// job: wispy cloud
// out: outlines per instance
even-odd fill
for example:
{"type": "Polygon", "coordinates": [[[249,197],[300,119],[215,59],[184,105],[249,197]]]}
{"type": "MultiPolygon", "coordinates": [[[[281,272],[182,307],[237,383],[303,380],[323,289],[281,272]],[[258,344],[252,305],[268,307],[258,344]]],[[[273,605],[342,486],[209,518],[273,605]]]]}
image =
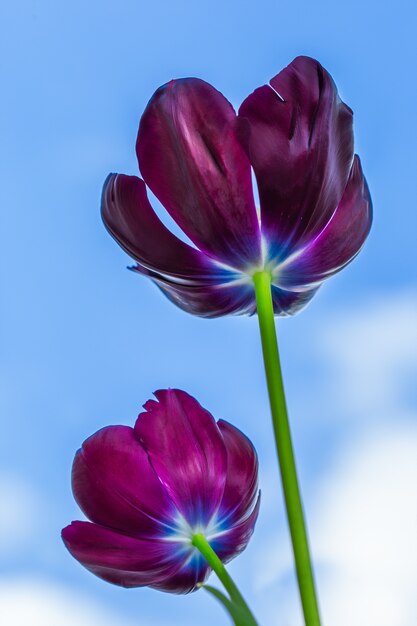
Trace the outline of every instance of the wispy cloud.
{"type": "MultiPolygon", "coordinates": [[[[352,626],[409,626],[417,622],[417,598],[415,592],[415,582],[417,578],[417,500],[415,496],[417,480],[417,425],[408,424],[395,429],[385,429],[380,433],[373,430],[342,453],[340,458],[319,487],[311,517],[311,535],[325,625],[352,626]]],[[[273,589],[273,601],[268,618],[270,625],[302,626],[298,599],[293,592],[288,596],[287,579],[292,577],[292,560],[287,541],[282,538],[272,541],[268,538],[258,556],[255,585],[259,593],[265,592],[266,603],[273,589]]]]}
{"type": "Polygon", "coordinates": [[[417,294],[414,290],[404,292],[379,295],[351,309],[340,313],[325,321],[317,334],[318,339],[317,350],[321,353],[328,367],[330,378],[329,390],[334,389],[333,401],[343,400],[345,413],[350,417],[362,419],[365,415],[368,421],[375,417],[380,420],[381,415],[404,408],[409,390],[413,388],[412,381],[417,372],[417,294]]]}
{"type": "MultiPolygon", "coordinates": [[[[327,470],[307,495],[311,539],[325,626],[333,624],[340,626],[406,626],[417,623],[417,597],[414,590],[417,577],[417,415],[412,381],[417,371],[417,293],[408,291],[391,295],[390,302],[382,295],[321,322],[317,332],[316,356],[321,359],[327,372],[317,394],[326,397],[325,416],[343,415],[351,420],[343,438],[334,445],[327,470]]],[[[295,582],[288,530],[268,525],[258,547],[256,560],[254,586],[260,601],[259,610],[264,622],[272,626],[301,626],[302,620],[295,582]]],[[[264,501],[277,496],[266,488],[264,501]]]]}
{"type": "Polygon", "coordinates": [[[70,588],[59,586],[47,581],[43,581],[27,578],[23,578],[6,582],[0,580],[0,623],[9,626],[138,626],[163,626],[154,622],[145,622],[139,618],[132,622],[115,612],[111,612],[99,603],[83,597],[70,588]]]}
{"type": "Polygon", "coordinates": [[[323,612],[327,623],[342,626],[409,626],[417,622],[417,597],[415,591],[417,576],[417,425],[408,425],[378,433],[373,431],[359,443],[346,452],[344,457],[323,485],[316,504],[315,521],[312,528],[319,563],[323,569],[323,612]]]}
{"type": "Polygon", "coordinates": [[[40,496],[32,484],[20,476],[4,471],[0,473],[0,557],[21,550],[37,531],[40,522],[43,505],[40,496]]]}

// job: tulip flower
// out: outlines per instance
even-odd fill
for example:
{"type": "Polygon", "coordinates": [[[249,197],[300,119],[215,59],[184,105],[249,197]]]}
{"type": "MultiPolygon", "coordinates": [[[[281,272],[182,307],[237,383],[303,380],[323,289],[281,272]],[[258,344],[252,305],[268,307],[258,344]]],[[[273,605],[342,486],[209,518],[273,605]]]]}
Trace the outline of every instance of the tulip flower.
{"type": "Polygon", "coordinates": [[[216,421],[194,398],[180,390],[160,390],[155,393],[157,400],[148,400],[133,429],[127,426],[110,426],[100,430],[85,441],[75,457],[72,473],[72,483],[75,499],[84,513],[91,521],[75,521],[63,530],[62,537],[70,553],[91,572],[110,583],[126,587],[148,586],[172,593],[187,593],[193,591],[207,579],[211,569],[202,553],[216,555],[217,563],[226,563],[244,550],[253,532],[259,508],[257,455],[251,442],[237,429],[223,420],[216,421]]]}
{"type": "Polygon", "coordinates": [[[267,84],[255,90],[242,104],[237,114],[224,96],[208,83],[196,78],[173,80],[159,88],[149,102],[140,122],[136,148],[142,178],[113,173],[107,178],[102,194],[102,216],[108,231],[136,262],[135,271],[151,278],[172,302],[190,313],[206,317],[215,317],[228,314],[254,314],[257,309],[253,278],[258,272],[267,272],[271,279],[274,315],[288,315],[297,312],[309,301],[325,279],[339,271],[357,255],[368,234],[372,217],[371,200],[359,159],[353,152],[352,110],[340,100],[332,78],[317,61],[307,57],[298,57],[267,84]],[[147,187],[151,190],[194,245],[189,245],[177,237],[159,220],[148,199],[147,187]],[[256,209],[252,187],[251,166],[255,174],[259,192],[260,210],[256,209]]]}

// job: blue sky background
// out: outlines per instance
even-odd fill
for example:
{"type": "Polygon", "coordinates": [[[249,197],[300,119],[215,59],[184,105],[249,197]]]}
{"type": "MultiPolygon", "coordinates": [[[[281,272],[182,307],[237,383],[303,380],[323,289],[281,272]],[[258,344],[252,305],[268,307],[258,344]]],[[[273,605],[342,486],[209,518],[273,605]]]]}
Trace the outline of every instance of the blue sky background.
{"type": "Polygon", "coordinates": [[[202,592],[181,598],[145,589],[127,591],[105,584],[81,568],[66,552],[59,538],[60,528],[80,516],[70,491],[70,469],[75,450],[94,430],[111,423],[133,424],[141,406],[157,388],[178,386],[192,394],[215,415],[235,423],[250,436],[259,451],[264,499],[257,531],[247,551],[230,567],[265,626],[301,626],[279,484],[277,478],[256,318],[227,318],[209,321],[191,317],[172,306],[151,283],[125,270],[130,260],[107,234],[98,216],[102,183],[110,171],[136,174],[135,141],[139,117],[155,88],[173,77],[198,76],[214,84],[236,105],[301,53],[316,57],[332,74],[343,98],[355,111],[356,150],[360,154],[373,197],[376,218],[369,241],[354,263],[323,287],[307,309],[297,317],[277,321],[289,405],[326,626],[411,626],[417,622],[417,605],[410,581],[416,580],[417,399],[413,383],[417,369],[416,217],[417,157],[416,8],[411,0],[336,3],[323,1],[191,2],[30,1],[2,4],[0,132],[2,183],[0,193],[2,241],[1,249],[0,456],[0,616],[8,626],[157,626],[227,624],[221,608],[202,592]]]}

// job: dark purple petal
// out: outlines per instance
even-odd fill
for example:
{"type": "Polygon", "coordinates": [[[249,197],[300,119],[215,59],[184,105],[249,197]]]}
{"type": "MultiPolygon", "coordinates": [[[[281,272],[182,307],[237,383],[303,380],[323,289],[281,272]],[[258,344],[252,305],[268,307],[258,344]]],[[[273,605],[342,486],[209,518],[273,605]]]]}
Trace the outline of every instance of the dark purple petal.
{"type": "Polygon", "coordinates": [[[258,493],[258,461],[256,452],[250,440],[239,430],[226,421],[220,420],[218,425],[223,437],[227,452],[227,475],[225,488],[220,508],[220,519],[226,519],[228,525],[233,525],[247,515],[248,511],[252,510],[258,493]]]}
{"type": "Polygon", "coordinates": [[[208,522],[217,510],[223,495],[226,477],[226,452],[222,437],[214,419],[196,400],[181,390],[161,390],[154,393],[158,401],[150,400],[144,405],[146,412],[140,414],[135,426],[135,433],[148,453],[153,467],[170,496],[187,521],[191,525],[208,522]]]}
{"type": "Polygon", "coordinates": [[[173,276],[186,278],[190,277],[209,276],[215,269],[214,264],[202,253],[183,242],[170,232],[159,219],[150,204],[148,199],[144,182],[140,179],[134,176],[111,174],[107,179],[104,185],[102,197],[102,217],[107,229],[125,251],[137,261],[149,269],[173,276]]]}
{"type": "Polygon", "coordinates": [[[285,289],[278,287],[273,284],[272,287],[272,296],[275,315],[283,317],[294,315],[304,308],[310,301],[318,289],[317,285],[312,288],[307,288],[296,291],[285,289]]]}
{"type": "Polygon", "coordinates": [[[317,284],[340,270],[345,266],[358,254],[368,235],[372,221],[372,204],[367,184],[362,172],[359,157],[355,156],[349,180],[341,201],[331,219],[322,231],[311,243],[284,262],[283,267],[278,277],[280,284],[290,288],[299,285],[317,284]]]}
{"type": "Polygon", "coordinates": [[[261,202],[262,231],[271,247],[270,254],[278,258],[315,235],[326,225],[340,201],[348,179],[353,157],[352,111],[339,98],[336,87],[331,77],[317,61],[307,57],[297,57],[292,63],[272,79],[269,84],[258,89],[245,100],[240,108],[238,122],[240,136],[256,174],[261,202]]]}
{"type": "Polygon", "coordinates": [[[253,533],[259,512],[260,502],[260,495],[255,505],[251,512],[240,523],[235,525],[212,541],[210,541],[211,546],[222,561],[226,563],[242,552],[246,547],[253,533]]]}
{"type": "Polygon", "coordinates": [[[234,284],[228,281],[215,283],[208,281],[195,281],[184,284],[166,278],[160,274],[148,271],[140,266],[131,269],[151,278],[172,303],[189,313],[207,318],[214,318],[229,314],[252,315],[256,310],[253,287],[251,284],[234,284]]]}
{"type": "Polygon", "coordinates": [[[125,587],[134,587],[157,584],[174,573],[183,565],[187,558],[187,552],[181,545],[166,541],[144,540],[128,536],[96,524],[76,521],[62,530],[63,541],[74,558],[90,571],[108,582],[125,587]]]}
{"type": "Polygon", "coordinates": [[[72,473],[72,483],[75,499],[87,517],[94,522],[117,529],[135,536],[149,536],[160,535],[178,514],[167,493],[162,486],[132,428],[125,426],[111,426],[102,429],[87,439],[75,456],[72,473]]]}
{"type": "MultiPolygon", "coordinates": [[[[256,305],[254,288],[251,283],[239,283],[227,282],[216,284],[207,281],[203,282],[196,282],[185,285],[169,280],[161,275],[136,266],[133,270],[150,277],[170,301],[186,312],[206,318],[214,318],[230,314],[239,315],[252,315],[256,313],[256,305]]],[[[272,285],[272,293],[275,316],[286,316],[293,315],[301,310],[311,299],[317,291],[318,287],[293,291],[272,285]]]]}
{"type": "Polygon", "coordinates": [[[204,252],[237,268],[245,268],[249,264],[256,264],[260,257],[260,241],[259,224],[253,198],[250,165],[247,157],[235,135],[236,114],[233,108],[223,95],[206,82],[193,78],[170,81],[158,89],[150,101],[141,119],[137,142],[137,151],[140,169],[146,183],[186,234],[204,252]]]}

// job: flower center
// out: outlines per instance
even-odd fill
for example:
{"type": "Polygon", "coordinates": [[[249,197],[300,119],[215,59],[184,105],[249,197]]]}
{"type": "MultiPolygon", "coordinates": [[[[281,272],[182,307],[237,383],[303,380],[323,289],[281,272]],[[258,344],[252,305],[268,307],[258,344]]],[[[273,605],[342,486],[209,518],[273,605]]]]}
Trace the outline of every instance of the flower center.
{"type": "Polygon", "coordinates": [[[193,551],[196,550],[192,544],[193,537],[196,535],[203,535],[206,539],[209,542],[214,540],[224,533],[224,530],[215,514],[209,522],[199,522],[192,524],[189,523],[183,515],[179,514],[175,520],[169,533],[165,536],[165,540],[170,541],[187,546],[193,551]]]}
{"type": "Polygon", "coordinates": [[[270,274],[272,283],[277,285],[280,272],[286,261],[278,258],[271,254],[268,244],[264,238],[262,238],[261,253],[261,258],[258,263],[250,264],[244,269],[240,269],[230,266],[218,261],[214,261],[224,273],[222,277],[222,281],[218,286],[218,288],[236,286],[253,286],[253,280],[255,275],[259,273],[266,273],[270,274]]]}

